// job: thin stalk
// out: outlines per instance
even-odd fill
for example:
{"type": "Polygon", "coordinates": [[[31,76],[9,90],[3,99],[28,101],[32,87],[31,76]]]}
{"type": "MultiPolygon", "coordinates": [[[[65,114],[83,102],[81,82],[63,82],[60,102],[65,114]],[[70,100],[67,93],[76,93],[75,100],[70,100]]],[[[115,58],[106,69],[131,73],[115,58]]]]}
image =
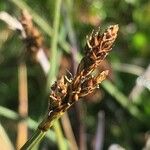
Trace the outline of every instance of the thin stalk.
{"type": "MultiPolygon", "coordinates": [[[[76,60],[77,56],[78,50],[77,40],[73,26],[72,15],[71,17],[72,12],[71,12],[73,5],[72,1],[70,0],[66,0],[66,5],[64,5],[64,18],[65,22],[68,32],[68,37],[71,44],[71,49],[72,65],[72,73],[75,74],[77,66],[77,58],[76,60]]],[[[74,108],[76,112],[76,114],[75,118],[77,122],[78,126],[77,127],[78,132],[76,134],[78,138],[78,142],[80,149],[87,149],[86,146],[86,138],[85,131],[84,122],[82,121],[85,116],[84,112],[82,111],[83,105],[82,106],[82,101],[78,101],[80,102],[76,103],[74,108]]]]}
{"type": "Polygon", "coordinates": [[[64,132],[69,144],[69,149],[72,150],[78,150],[78,148],[75,138],[71,125],[68,114],[66,111],[61,118],[61,122],[63,127],[64,132]]]}
{"type": "Polygon", "coordinates": [[[45,136],[46,132],[40,131],[42,130],[37,129],[30,139],[25,143],[25,145],[19,150],[31,150],[34,146],[35,145],[40,142],[43,138],[45,136]]]}
{"type": "MultiPolygon", "coordinates": [[[[51,46],[51,57],[50,61],[51,67],[48,78],[48,86],[52,84],[53,81],[57,74],[56,72],[57,70],[57,59],[56,59],[58,55],[58,51],[57,48],[58,50],[57,44],[58,46],[58,35],[59,31],[60,17],[61,4],[62,0],[57,0],[55,6],[56,4],[55,8],[55,12],[53,28],[54,30],[53,29],[53,34],[51,46]]],[[[63,145],[65,145],[64,143],[64,139],[63,135],[62,130],[58,121],[56,121],[53,126],[58,140],[57,139],[59,149],[68,149],[63,145]]]]}
{"type": "Polygon", "coordinates": [[[54,122],[54,123],[53,127],[55,131],[57,138],[56,136],[57,140],[58,146],[60,150],[66,150],[67,148],[67,146],[64,142],[64,140],[61,140],[64,138],[62,133],[60,125],[58,121],[54,122]]]}
{"type": "MultiPolygon", "coordinates": [[[[27,117],[28,113],[28,98],[27,77],[27,71],[26,64],[23,62],[22,61],[19,65],[18,70],[18,76],[19,92],[19,113],[22,118],[23,118],[27,117]]],[[[25,120],[21,120],[18,124],[17,139],[16,148],[19,149],[27,140],[28,133],[27,122],[25,120]]]]}
{"type": "Polygon", "coordinates": [[[61,0],[57,0],[56,3],[55,13],[54,20],[54,25],[53,23],[54,30],[52,38],[51,47],[51,60],[50,58],[51,69],[49,73],[48,82],[51,85],[53,81],[53,79],[56,75],[56,74],[57,58],[56,60],[57,56],[57,52],[58,36],[59,29],[60,17],[60,12],[61,4],[61,0]]]}
{"type": "Polygon", "coordinates": [[[93,149],[96,150],[102,150],[103,148],[104,142],[104,138],[105,132],[104,134],[105,130],[105,113],[103,111],[99,111],[98,114],[98,120],[96,133],[95,144],[93,145],[93,149]]]}

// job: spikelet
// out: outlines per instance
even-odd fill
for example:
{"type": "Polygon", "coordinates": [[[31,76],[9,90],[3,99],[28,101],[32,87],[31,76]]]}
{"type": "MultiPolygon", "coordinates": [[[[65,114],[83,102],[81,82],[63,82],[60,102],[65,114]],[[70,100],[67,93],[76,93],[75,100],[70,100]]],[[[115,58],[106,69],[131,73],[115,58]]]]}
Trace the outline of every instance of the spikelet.
{"type": "Polygon", "coordinates": [[[108,53],[112,48],[112,46],[117,36],[118,29],[119,29],[118,25],[112,25],[101,35],[99,31],[95,33],[93,31],[92,33],[87,40],[85,48],[86,50],[86,54],[81,61],[79,65],[77,70],[77,74],[81,74],[82,73],[87,75],[91,73],[95,68],[96,67],[99,65],[102,60],[104,60],[108,53]]]}
{"type": "Polygon", "coordinates": [[[100,32],[93,33],[95,32],[93,32],[87,40],[85,48],[86,50],[86,54],[81,61],[78,67],[76,75],[74,79],[74,87],[78,87],[80,83],[78,82],[93,72],[101,62],[102,61],[104,60],[108,53],[112,48],[112,46],[117,36],[118,29],[119,29],[118,25],[113,25],[106,29],[105,31],[101,36],[100,32]]]}

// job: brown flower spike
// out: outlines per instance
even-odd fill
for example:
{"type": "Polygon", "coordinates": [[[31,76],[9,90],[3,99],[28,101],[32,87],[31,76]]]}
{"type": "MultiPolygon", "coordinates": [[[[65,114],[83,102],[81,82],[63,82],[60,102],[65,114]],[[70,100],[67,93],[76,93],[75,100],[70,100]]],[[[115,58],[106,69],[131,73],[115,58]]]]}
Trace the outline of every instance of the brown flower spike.
{"type": "Polygon", "coordinates": [[[33,24],[32,19],[32,17],[27,10],[23,10],[21,14],[21,18],[20,21],[24,29],[25,33],[26,34],[24,38],[24,42],[26,43],[27,50],[28,50],[32,53],[34,54],[36,52],[42,47],[43,47],[43,38],[41,34],[38,30],[33,24]]]}
{"type": "Polygon", "coordinates": [[[103,34],[100,34],[100,32],[92,32],[92,33],[87,39],[85,50],[87,52],[79,64],[77,71],[73,79],[69,79],[65,76],[64,76],[59,80],[54,83],[51,88],[51,90],[49,102],[48,111],[45,118],[41,123],[38,128],[43,131],[47,131],[52,125],[52,122],[56,119],[57,119],[72,105],[81,98],[93,92],[98,86],[106,77],[110,71],[106,70],[94,76],[93,73],[97,68],[98,65],[104,60],[108,53],[112,48],[112,46],[117,36],[118,29],[119,29],[118,25],[113,25],[107,28],[103,34]]]}

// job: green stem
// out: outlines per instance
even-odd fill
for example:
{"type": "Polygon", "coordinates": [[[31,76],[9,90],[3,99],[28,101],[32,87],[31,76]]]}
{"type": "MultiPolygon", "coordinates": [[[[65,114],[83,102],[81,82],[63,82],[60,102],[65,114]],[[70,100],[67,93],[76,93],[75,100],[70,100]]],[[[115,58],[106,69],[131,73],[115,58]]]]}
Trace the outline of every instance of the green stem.
{"type": "MultiPolygon", "coordinates": [[[[53,29],[53,33],[51,47],[51,57],[50,61],[51,67],[48,78],[48,87],[50,83],[50,85],[51,85],[54,79],[55,76],[56,78],[58,67],[58,60],[56,59],[58,54],[58,46],[57,48],[59,38],[58,37],[59,32],[60,16],[61,4],[62,0],[57,0],[56,3],[55,13],[54,20],[53,29]]],[[[56,121],[53,126],[58,140],[57,139],[59,149],[63,149],[62,148],[65,150],[67,149],[66,146],[63,135],[62,130],[58,121],[56,121]]]]}
{"type": "Polygon", "coordinates": [[[45,136],[46,132],[40,131],[42,130],[37,129],[30,139],[26,142],[20,150],[30,150],[34,147],[33,146],[40,142],[43,138],[45,136]]]}
{"type": "Polygon", "coordinates": [[[58,121],[56,121],[55,123],[54,121],[54,126],[53,127],[55,131],[58,145],[59,149],[60,150],[67,150],[67,145],[64,141],[64,139],[61,129],[60,125],[58,121]]]}
{"type": "MultiPolygon", "coordinates": [[[[2,106],[0,106],[0,116],[4,116],[3,117],[17,121],[18,121],[22,119],[20,115],[14,111],[2,106]]],[[[38,123],[29,117],[26,118],[28,126],[30,129],[35,130],[38,125],[38,123]]],[[[55,133],[51,130],[49,130],[47,136],[46,134],[47,139],[48,137],[50,141],[51,139],[52,142],[56,142],[56,138],[55,133]]]]}
{"type": "Polygon", "coordinates": [[[55,12],[54,20],[53,29],[53,33],[51,45],[51,57],[50,61],[51,67],[48,78],[48,87],[50,83],[50,85],[51,85],[53,81],[55,76],[56,76],[57,62],[59,60],[55,59],[57,58],[57,51],[58,37],[59,29],[60,17],[61,1],[62,0],[58,0],[56,1],[55,12]]]}
{"type": "Polygon", "coordinates": [[[139,120],[142,121],[144,121],[144,117],[145,118],[137,107],[133,104],[131,102],[124,94],[121,94],[123,93],[118,90],[120,89],[116,89],[118,88],[114,86],[110,81],[106,80],[102,83],[103,88],[114,97],[119,104],[124,108],[133,116],[139,120]]]}

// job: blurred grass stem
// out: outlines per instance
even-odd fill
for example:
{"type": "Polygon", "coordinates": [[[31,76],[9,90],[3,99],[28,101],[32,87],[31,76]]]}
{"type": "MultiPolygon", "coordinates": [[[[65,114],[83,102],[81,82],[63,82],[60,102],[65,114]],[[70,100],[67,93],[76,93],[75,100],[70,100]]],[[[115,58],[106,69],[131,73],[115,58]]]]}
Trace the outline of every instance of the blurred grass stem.
{"type": "Polygon", "coordinates": [[[40,131],[42,130],[37,129],[30,139],[26,142],[28,143],[24,143],[26,144],[19,150],[30,150],[37,144],[41,141],[44,136],[45,136],[46,132],[40,131]]]}
{"type": "MultiPolygon", "coordinates": [[[[27,71],[26,64],[23,62],[22,61],[19,65],[18,70],[18,74],[19,82],[18,80],[19,88],[19,112],[20,116],[24,118],[27,117],[28,113],[28,98],[27,81],[27,71]]],[[[16,146],[18,150],[27,140],[28,133],[27,124],[25,120],[21,120],[18,124],[17,139],[17,141],[16,146]]]]}
{"type": "MultiPolygon", "coordinates": [[[[0,116],[4,116],[3,117],[17,121],[21,120],[22,119],[20,115],[14,111],[2,106],[0,106],[0,116]]],[[[27,118],[26,118],[28,126],[30,129],[35,130],[38,125],[38,123],[29,117],[27,118]]],[[[53,131],[51,130],[49,130],[47,135],[45,136],[48,137],[52,142],[56,142],[56,137],[53,131]]]]}
{"type": "MultiPolygon", "coordinates": [[[[57,50],[58,52],[58,46],[57,48],[58,42],[59,25],[60,23],[60,16],[61,4],[62,0],[57,0],[55,4],[56,5],[55,7],[55,11],[54,15],[55,13],[53,24],[53,33],[51,45],[51,52],[50,61],[51,67],[48,77],[48,88],[50,84],[50,86],[51,86],[53,82],[55,77],[56,77],[57,73],[58,66],[58,62],[56,58],[58,58],[57,55],[58,55],[57,50]]],[[[68,149],[64,146],[66,146],[64,142],[64,139],[61,127],[60,126],[59,121],[56,121],[54,124],[53,128],[54,128],[56,134],[58,141],[57,139],[59,149],[68,149]]]]}
{"type": "Polygon", "coordinates": [[[60,14],[61,0],[57,0],[56,3],[55,13],[54,20],[54,25],[53,23],[54,30],[52,38],[51,47],[51,54],[50,59],[51,69],[49,73],[48,80],[48,86],[50,86],[52,84],[53,80],[56,75],[56,66],[58,65],[57,62],[57,58],[56,60],[57,56],[57,50],[58,38],[59,26],[60,18],[60,14]]]}
{"type": "MultiPolygon", "coordinates": [[[[73,6],[73,2],[70,0],[66,0],[66,3],[67,5],[64,4],[63,7],[64,18],[65,24],[67,28],[68,33],[68,37],[71,44],[71,51],[72,63],[72,67],[73,69],[71,70],[73,74],[75,74],[77,67],[77,59],[76,59],[78,52],[78,48],[76,35],[73,26],[72,14],[73,6]]],[[[76,113],[75,114],[75,120],[77,121],[78,127],[77,125],[77,130],[78,132],[76,134],[78,138],[78,144],[81,150],[82,149],[87,149],[86,146],[86,139],[84,123],[82,120],[83,120],[84,116],[82,101],[79,101],[79,102],[75,104],[74,109],[76,113]]],[[[70,141],[75,144],[76,142],[74,138],[74,141],[70,141]]],[[[76,148],[74,144],[74,148],[78,149],[76,144],[76,148]]],[[[73,135],[72,136],[73,138],[73,135]]]]}
{"type": "Polygon", "coordinates": [[[143,122],[144,120],[145,122],[145,118],[136,106],[130,102],[128,98],[119,91],[119,89],[117,89],[117,87],[113,85],[110,81],[106,80],[102,83],[103,88],[114,97],[119,104],[124,108],[133,116],[139,120],[143,122]]]}
{"type": "Polygon", "coordinates": [[[56,135],[58,145],[59,149],[60,150],[67,150],[67,146],[65,142],[64,141],[63,133],[62,132],[61,127],[58,121],[54,122],[53,128],[54,128],[56,135]]]}

